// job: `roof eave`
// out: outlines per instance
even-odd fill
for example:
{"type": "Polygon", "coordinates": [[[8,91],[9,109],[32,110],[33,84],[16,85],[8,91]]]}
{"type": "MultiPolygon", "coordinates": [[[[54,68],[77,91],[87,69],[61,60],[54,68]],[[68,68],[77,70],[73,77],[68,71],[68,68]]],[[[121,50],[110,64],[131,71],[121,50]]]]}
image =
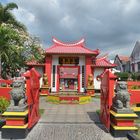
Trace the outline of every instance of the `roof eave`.
{"type": "Polygon", "coordinates": [[[45,66],[45,64],[25,64],[28,66],[45,66]]]}
{"type": "Polygon", "coordinates": [[[92,67],[96,67],[109,68],[113,68],[117,66],[118,65],[108,66],[103,66],[91,65],[92,67]]]}
{"type": "Polygon", "coordinates": [[[58,54],[56,55],[61,54],[73,54],[86,55],[99,55],[96,53],[62,53],[64,52],[60,53],[54,53],[46,52],[47,55],[51,55],[58,54]]]}

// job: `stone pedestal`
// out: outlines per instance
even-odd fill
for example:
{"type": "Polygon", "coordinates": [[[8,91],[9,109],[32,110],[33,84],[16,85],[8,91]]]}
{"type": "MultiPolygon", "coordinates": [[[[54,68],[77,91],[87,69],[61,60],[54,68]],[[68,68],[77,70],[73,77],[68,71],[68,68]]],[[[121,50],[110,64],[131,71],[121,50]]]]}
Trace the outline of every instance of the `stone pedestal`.
{"type": "Polygon", "coordinates": [[[138,118],[138,116],[131,110],[128,111],[128,109],[125,113],[125,111],[122,111],[118,113],[118,110],[114,111],[116,110],[114,109],[110,111],[111,124],[110,131],[113,136],[118,137],[126,137],[127,134],[131,131],[131,132],[134,131],[134,132],[138,130],[139,129],[135,126],[134,121],[134,120],[138,118]]]}
{"type": "Polygon", "coordinates": [[[28,105],[26,104],[22,105],[16,106],[10,106],[7,108],[7,112],[16,112],[14,111],[19,112],[25,112],[23,111],[27,110],[28,105]]]}
{"type": "Polygon", "coordinates": [[[51,88],[44,86],[42,86],[40,90],[41,90],[40,95],[44,95],[45,96],[49,95],[49,89],[51,88]]]}
{"type": "Polygon", "coordinates": [[[119,109],[116,107],[112,107],[112,110],[117,113],[124,114],[131,114],[135,112],[131,109],[127,108],[119,109]]]}
{"type": "Polygon", "coordinates": [[[10,139],[25,138],[26,138],[26,137],[28,133],[28,110],[26,110],[22,112],[20,111],[21,112],[17,111],[13,111],[9,112],[9,110],[7,113],[7,111],[2,114],[6,119],[6,124],[2,127],[1,132],[2,130],[2,138],[10,139]]]}
{"type": "Polygon", "coordinates": [[[94,92],[95,94],[94,89],[90,88],[91,89],[87,89],[87,95],[94,96],[94,92]]]}

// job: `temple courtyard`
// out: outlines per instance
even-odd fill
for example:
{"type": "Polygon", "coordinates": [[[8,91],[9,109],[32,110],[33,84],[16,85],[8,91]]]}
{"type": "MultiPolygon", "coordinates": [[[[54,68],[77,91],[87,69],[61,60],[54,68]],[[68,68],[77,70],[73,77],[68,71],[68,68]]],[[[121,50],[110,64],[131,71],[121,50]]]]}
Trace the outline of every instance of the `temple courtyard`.
{"type": "Polygon", "coordinates": [[[115,138],[110,135],[110,133],[107,133],[105,127],[101,123],[99,119],[98,115],[95,110],[99,110],[100,106],[100,101],[98,98],[94,98],[92,102],[88,104],[82,105],[74,104],[76,105],[56,104],[48,103],[45,101],[46,99],[45,97],[41,97],[40,100],[40,109],[44,109],[44,113],[42,115],[40,120],[35,127],[31,130],[26,139],[29,140],[79,140],[125,140],[128,138],[115,138]]]}

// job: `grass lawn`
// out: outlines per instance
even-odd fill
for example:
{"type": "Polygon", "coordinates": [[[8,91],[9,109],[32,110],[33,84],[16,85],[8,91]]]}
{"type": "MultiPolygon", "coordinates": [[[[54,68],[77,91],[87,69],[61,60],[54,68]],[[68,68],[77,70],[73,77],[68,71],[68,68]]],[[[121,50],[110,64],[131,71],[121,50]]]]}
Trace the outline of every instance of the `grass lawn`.
{"type": "Polygon", "coordinates": [[[138,128],[138,136],[140,139],[140,125],[138,128]]]}
{"type": "Polygon", "coordinates": [[[100,114],[100,109],[96,110],[96,112],[99,116],[100,114]]]}
{"type": "Polygon", "coordinates": [[[44,113],[45,109],[39,109],[39,114],[42,116],[44,113]]]}
{"type": "Polygon", "coordinates": [[[100,95],[96,95],[92,98],[96,98],[100,99],[100,95]]]}

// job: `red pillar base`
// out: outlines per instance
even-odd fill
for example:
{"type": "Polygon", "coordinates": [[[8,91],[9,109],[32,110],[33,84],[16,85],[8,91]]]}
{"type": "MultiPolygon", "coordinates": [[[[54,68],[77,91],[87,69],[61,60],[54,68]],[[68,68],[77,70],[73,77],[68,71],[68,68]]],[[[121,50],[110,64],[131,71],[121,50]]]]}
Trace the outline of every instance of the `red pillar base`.
{"type": "Polygon", "coordinates": [[[11,112],[5,112],[1,115],[4,116],[6,119],[6,124],[1,128],[2,132],[2,138],[11,139],[11,138],[15,139],[13,138],[17,139],[26,138],[28,130],[28,110],[23,111],[25,112],[15,112],[17,111],[13,112],[15,111],[11,112]]]}
{"type": "Polygon", "coordinates": [[[27,122],[27,118],[19,118],[15,117],[17,118],[13,117],[15,118],[11,117],[10,118],[6,118],[6,125],[11,126],[24,126],[27,122]]]}
{"type": "Polygon", "coordinates": [[[40,95],[49,95],[49,87],[42,87],[41,90],[40,95]]]}
{"type": "Polygon", "coordinates": [[[87,89],[87,95],[94,96],[94,92],[95,94],[94,90],[95,89],[87,89]]]}
{"type": "Polygon", "coordinates": [[[135,132],[139,129],[135,126],[134,121],[138,116],[134,113],[133,112],[131,113],[118,113],[112,110],[110,111],[111,115],[111,127],[110,131],[112,135],[117,137],[118,136],[126,136],[128,132],[129,133],[131,131],[135,131],[135,132]]]}

